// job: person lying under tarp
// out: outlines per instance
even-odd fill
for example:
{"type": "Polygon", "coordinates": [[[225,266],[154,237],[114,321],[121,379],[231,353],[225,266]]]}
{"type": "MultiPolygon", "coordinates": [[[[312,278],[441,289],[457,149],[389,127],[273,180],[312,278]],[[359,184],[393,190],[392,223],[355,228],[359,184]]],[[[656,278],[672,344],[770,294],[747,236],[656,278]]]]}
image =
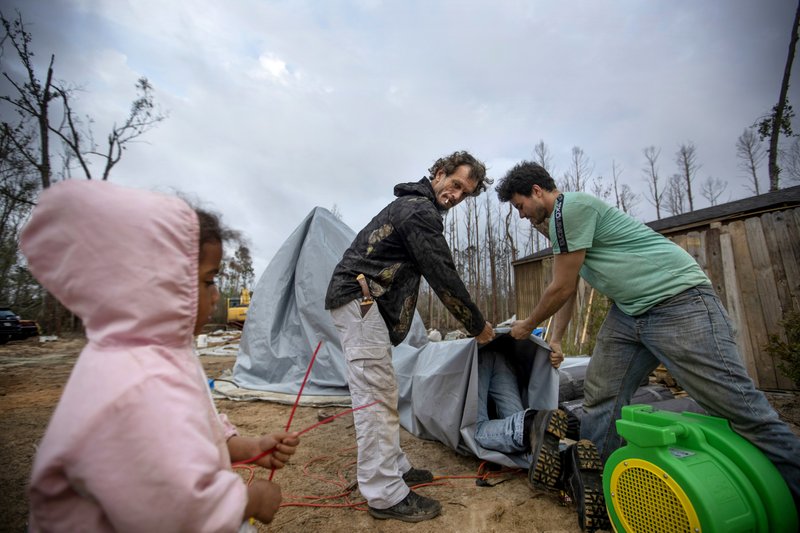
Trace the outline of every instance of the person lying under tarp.
{"type": "MultiPolygon", "coordinates": [[[[524,398],[529,392],[530,359],[515,357],[516,349],[514,338],[505,335],[478,351],[478,380],[477,421],[474,434],[475,441],[483,448],[522,458],[527,465],[529,486],[534,490],[562,492],[571,498],[577,505],[579,524],[582,530],[595,531],[609,526],[602,491],[602,464],[596,449],[591,441],[583,440],[570,444],[562,450],[560,444],[567,434],[567,414],[561,409],[534,409],[525,407],[524,398]]],[[[549,351],[549,362],[556,370],[564,359],[561,352],[549,351]]]]}

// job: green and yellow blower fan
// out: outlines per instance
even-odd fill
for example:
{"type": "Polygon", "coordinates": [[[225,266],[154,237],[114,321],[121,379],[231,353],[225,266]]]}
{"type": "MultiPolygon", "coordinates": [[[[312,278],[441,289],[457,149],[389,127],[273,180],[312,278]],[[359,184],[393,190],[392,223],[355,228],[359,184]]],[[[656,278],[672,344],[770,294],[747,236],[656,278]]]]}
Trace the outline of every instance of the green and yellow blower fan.
{"type": "Polygon", "coordinates": [[[623,408],[621,419],[615,422],[618,432],[628,443],[610,455],[604,468],[603,487],[607,509],[615,531],[631,533],[655,532],[720,533],[751,532],[776,533],[780,532],[795,533],[798,527],[798,518],[789,489],[773,464],[754,446],[731,430],[728,421],[721,418],[685,412],[654,411],[650,405],[632,405],[623,408]]]}

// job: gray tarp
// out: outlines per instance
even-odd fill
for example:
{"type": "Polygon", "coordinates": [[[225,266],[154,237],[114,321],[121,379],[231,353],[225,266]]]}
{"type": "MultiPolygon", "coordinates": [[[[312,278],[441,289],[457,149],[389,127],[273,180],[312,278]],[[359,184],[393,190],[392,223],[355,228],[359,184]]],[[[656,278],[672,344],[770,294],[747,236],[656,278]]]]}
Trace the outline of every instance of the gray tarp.
{"type": "MultiPolygon", "coordinates": [[[[258,282],[253,293],[233,375],[235,383],[242,388],[296,396],[318,341],[323,342],[302,396],[348,396],[343,357],[337,333],[328,312],[324,308],[324,298],[333,269],[355,236],[353,231],[325,209],[316,207],[285,242],[268,266],[258,282]]],[[[393,350],[393,361],[396,371],[400,395],[400,421],[404,428],[418,437],[436,440],[459,452],[508,466],[527,466],[523,457],[506,455],[481,448],[474,440],[477,409],[477,343],[472,339],[429,343],[422,321],[417,314],[407,339],[393,350]]],[[[501,351],[513,358],[520,371],[520,389],[525,403],[531,408],[557,408],[559,378],[557,371],[550,366],[547,346],[542,340],[516,341],[506,334],[480,349],[501,351]]]]}
{"type": "Polygon", "coordinates": [[[265,270],[252,293],[234,372],[234,379],[240,387],[296,395],[302,382],[313,352],[319,341],[323,341],[312,371],[311,377],[304,390],[304,395],[349,396],[342,358],[336,331],[329,314],[324,308],[324,299],[333,269],[355,236],[353,231],[324,208],[317,207],[308,215],[283,244],[265,270]]]}

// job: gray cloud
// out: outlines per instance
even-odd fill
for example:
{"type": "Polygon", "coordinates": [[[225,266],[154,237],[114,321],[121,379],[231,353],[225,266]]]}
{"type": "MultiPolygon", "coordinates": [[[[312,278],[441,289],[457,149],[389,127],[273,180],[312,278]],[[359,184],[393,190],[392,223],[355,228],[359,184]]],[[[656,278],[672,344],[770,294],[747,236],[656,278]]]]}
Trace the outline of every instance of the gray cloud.
{"type": "MultiPolygon", "coordinates": [[[[421,178],[436,157],[457,149],[468,149],[487,162],[494,176],[501,176],[515,161],[532,157],[533,145],[542,138],[552,151],[558,177],[566,170],[571,147],[580,146],[594,163],[595,174],[610,176],[612,160],[623,168],[622,180],[641,193],[647,189],[642,180],[643,148],[652,144],[662,149],[660,169],[665,178],[676,171],[672,156],[681,142],[694,141],[702,167],[697,181],[710,175],[727,181],[733,198],[747,196],[735,155],[735,141],[742,131],[776,103],[795,5],[787,0],[631,1],[407,1],[265,2],[253,0],[175,2],[94,0],[28,0],[16,2],[33,34],[40,61],[56,52],[56,75],[86,88],[78,104],[95,118],[98,135],[126,114],[137,76],[148,75],[169,118],[126,154],[111,179],[127,185],[189,192],[208,202],[251,238],[259,273],[286,237],[314,206],[338,207],[345,221],[357,231],[390,199],[393,184],[421,178]]],[[[642,218],[655,217],[641,201],[642,218]]]]}

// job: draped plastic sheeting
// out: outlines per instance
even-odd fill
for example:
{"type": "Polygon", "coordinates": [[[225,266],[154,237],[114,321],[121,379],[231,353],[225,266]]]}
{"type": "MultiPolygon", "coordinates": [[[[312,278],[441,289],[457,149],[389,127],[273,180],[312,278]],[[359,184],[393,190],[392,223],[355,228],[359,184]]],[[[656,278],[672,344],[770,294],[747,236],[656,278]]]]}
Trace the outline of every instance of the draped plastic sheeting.
{"type": "Polygon", "coordinates": [[[323,342],[304,392],[309,395],[333,395],[348,396],[345,368],[337,333],[328,311],[324,310],[324,299],[330,278],[336,265],[355,236],[353,231],[326,209],[317,207],[308,215],[283,244],[265,270],[252,293],[234,372],[234,379],[240,387],[273,392],[294,394],[298,392],[313,353],[319,341],[323,342]]]}
{"type": "MultiPolygon", "coordinates": [[[[297,395],[317,343],[323,342],[302,396],[348,396],[344,360],[337,332],[328,311],[324,310],[324,299],[330,277],[336,265],[356,235],[353,231],[324,208],[317,207],[309,214],[281,247],[260,278],[253,293],[233,375],[234,381],[241,388],[297,395]]],[[[398,381],[400,421],[404,428],[418,437],[436,440],[457,451],[508,466],[527,466],[524,456],[510,456],[481,448],[474,440],[477,411],[477,343],[472,339],[436,342],[429,342],[421,319],[416,314],[411,330],[404,342],[393,349],[393,360],[398,381]]],[[[517,341],[502,333],[496,340],[479,349],[504,352],[516,362],[520,372],[520,389],[524,404],[537,409],[555,409],[558,401],[558,372],[549,365],[549,350],[542,340],[532,337],[532,341],[517,341]]]]}

